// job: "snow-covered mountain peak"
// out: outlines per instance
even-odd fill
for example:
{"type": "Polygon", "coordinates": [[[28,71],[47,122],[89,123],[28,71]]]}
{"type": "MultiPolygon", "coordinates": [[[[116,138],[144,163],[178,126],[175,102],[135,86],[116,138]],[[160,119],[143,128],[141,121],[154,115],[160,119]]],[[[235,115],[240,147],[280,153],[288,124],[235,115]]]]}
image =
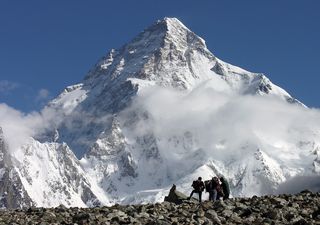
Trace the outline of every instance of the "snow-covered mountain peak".
{"type": "MultiPolygon", "coordinates": [[[[205,44],[204,40],[191,31],[176,18],[165,18],[148,27],[130,42],[117,50],[113,49],[92,68],[85,79],[85,83],[91,86],[98,86],[97,84],[109,85],[112,81],[116,80],[118,84],[130,80],[135,85],[142,85],[136,79],[150,81],[161,86],[170,86],[185,89],[191,87],[203,72],[203,65],[195,65],[201,60],[204,64],[209,61],[210,67],[214,65],[213,61],[215,57],[210,53],[205,44]]],[[[208,71],[201,76],[206,77],[208,71]]]]}
{"type": "Polygon", "coordinates": [[[167,23],[166,24],[168,28],[171,27],[175,27],[181,29],[185,29],[190,31],[180,20],[174,17],[166,17],[162,20],[158,20],[158,22],[162,23],[161,22],[167,23]]]}
{"type": "Polygon", "coordinates": [[[117,50],[113,49],[105,56],[101,58],[95,66],[88,73],[84,81],[84,90],[88,90],[95,96],[100,96],[102,92],[111,92],[106,90],[114,90],[127,96],[121,96],[119,100],[124,98],[128,99],[137,93],[141,87],[158,85],[164,87],[170,87],[182,90],[191,90],[198,84],[212,79],[213,88],[219,91],[223,89],[242,94],[265,95],[277,96],[285,101],[300,103],[291,97],[286,91],[275,85],[263,74],[250,72],[238,67],[222,61],[214,56],[207,48],[204,40],[189,29],[176,18],[167,18],[159,20],[147,28],[127,44],[117,50]],[[121,85],[121,90],[126,89],[126,91],[118,91],[121,85]]]}
{"type": "Polygon", "coordinates": [[[156,22],[147,28],[131,41],[119,49],[113,49],[105,56],[101,58],[98,62],[89,72],[81,84],[71,86],[65,89],[48,107],[60,113],[62,120],[67,122],[58,127],[59,137],[58,141],[67,142],[70,147],[76,151],[78,156],[83,156],[94,145],[101,134],[111,124],[108,116],[117,114],[131,104],[132,98],[138,95],[146,87],[169,87],[174,89],[191,91],[202,84],[209,84],[211,89],[220,92],[233,93],[243,95],[260,95],[273,96],[291,102],[298,102],[285,91],[275,85],[263,74],[253,73],[227,63],[215,57],[207,48],[203,40],[175,18],[165,18],[156,22]]]}
{"type": "Polygon", "coordinates": [[[198,46],[199,47],[206,48],[205,41],[200,37],[193,32],[188,28],[181,22],[176,18],[170,18],[166,17],[163,21],[166,25],[166,29],[167,29],[166,33],[167,37],[171,42],[172,43],[176,43],[180,45],[184,42],[186,42],[183,44],[197,44],[198,46]]]}
{"type": "MultiPolygon", "coordinates": [[[[191,179],[204,175],[206,179],[218,175],[224,175],[230,182],[234,196],[271,193],[282,182],[294,175],[312,170],[319,174],[320,168],[320,154],[318,148],[311,157],[309,152],[294,144],[304,137],[280,140],[278,135],[269,135],[278,128],[271,128],[271,132],[255,117],[261,114],[268,119],[262,110],[254,110],[255,114],[252,119],[249,111],[260,106],[257,101],[269,96],[282,100],[274,104],[299,103],[284,90],[274,84],[263,74],[250,72],[225,62],[214,56],[207,48],[204,40],[191,31],[176,18],[165,18],[154,23],[121,48],[111,50],[95,64],[82,82],[68,87],[44,109],[54,120],[48,132],[39,137],[35,138],[15,152],[14,164],[9,160],[0,160],[0,174],[3,178],[0,183],[5,188],[8,182],[13,182],[9,175],[13,170],[17,178],[13,186],[5,189],[0,189],[0,197],[14,188],[16,195],[23,193],[19,201],[12,203],[0,202],[0,206],[14,206],[28,200],[28,205],[53,206],[61,203],[71,206],[90,206],[98,204],[135,203],[160,201],[174,182],[182,191],[189,192],[191,179]],[[243,95],[254,95],[265,96],[260,98],[243,97],[243,95]],[[249,100],[255,100],[252,108],[247,106],[249,100]],[[278,141],[283,142],[279,148],[278,141]],[[252,122],[253,126],[245,127],[252,122]],[[40,194],[35,190],[42,190],[40,194]]],[[[0,128],[0,153],[5,150],[3,135],[0,128]]],[[[290,132],[283,131],[281,126],[284,137],[291,136],[290,132]]],[[[300,130],[298,123],[294,130],[300,130]]],[[[2,199],[11,200],[10,196],[2,199]]]]}

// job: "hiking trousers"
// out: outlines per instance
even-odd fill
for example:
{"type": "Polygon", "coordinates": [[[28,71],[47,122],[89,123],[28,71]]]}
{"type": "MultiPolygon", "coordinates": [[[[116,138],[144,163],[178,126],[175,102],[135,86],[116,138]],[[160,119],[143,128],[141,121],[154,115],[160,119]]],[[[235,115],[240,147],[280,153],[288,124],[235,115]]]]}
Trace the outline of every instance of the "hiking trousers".
{"type": "Polygon", "coordinates": [[[210,189],[209,196],[209,200],[214,201],[216,201],[218,196],[217,190],[215,189],[211,190],[210,189]]]}
{"type": "Polygon", "coordinates": [[[199,195],[199,202],[201,202],[202,192],[202,191],[193,190],[191,193],[189,198],[191,198],[194,193],[198,193],[199,195]]]}

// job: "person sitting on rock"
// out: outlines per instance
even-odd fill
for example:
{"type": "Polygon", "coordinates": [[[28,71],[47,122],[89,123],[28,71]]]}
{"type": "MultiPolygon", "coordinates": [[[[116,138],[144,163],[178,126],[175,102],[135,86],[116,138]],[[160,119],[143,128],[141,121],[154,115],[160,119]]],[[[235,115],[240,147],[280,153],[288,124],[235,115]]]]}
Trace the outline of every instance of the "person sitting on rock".
{"type": "Polygon", "coordinates": [[[201,204],[201,200],[202,192],[203,192],[205,187],[203,181],[202,182],[202,177],[199,177],[198,180],[193,181],[192,185],[193,189],[193,190],[190,195],[188,199],[192,199],[191,198],[194,193],[198,193],[199,195],[199,201],[201,204]]]}
{"type": "Polygon", "coordinates": [[[229,185],[227,181],[224,177],[220,177],[221,185],[222,189],[224,194],[223,199],[224,200],[228,199],[230,194],[230,190],[229,185]]]}

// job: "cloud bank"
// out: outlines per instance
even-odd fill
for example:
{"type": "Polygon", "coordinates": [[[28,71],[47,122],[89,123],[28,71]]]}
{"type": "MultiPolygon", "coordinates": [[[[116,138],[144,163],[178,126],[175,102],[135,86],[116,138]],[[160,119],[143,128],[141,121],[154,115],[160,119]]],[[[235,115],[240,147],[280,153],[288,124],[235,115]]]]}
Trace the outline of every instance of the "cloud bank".
{"type": "MultiPolygon", "coordinates": [[[[262,162],[256,162],[255,155],[259,148],[269,160],[268,165],[273,166],[274,171],[281,173],[279,181],[298,175],[308,175],[320,172],[315,170],[314,163],[320,163],[320,111],[316,109],[308,109],[296,104],[292,104],[271,96],[257,96],[249,95],[241,96],[237,94],[218,91],[208,85],[202,85],[189,92],[182,92],[167,88],[151,87],[140,91],[130,107],[122,113],[120,118],[127,124],[133,118],[132,126],[125,130],[126,136],[131,143],[140,136],[146,136],[150,133],[154,134],[161,155],[165,160],[170,171],[190,171],[190,167],[196,168],[211,160],[220,164],[215,164],[223,167],[222,173],[233,173],[233,178],[237,177],[236,172],[241,166],[246,167],[251,159],[255,162],[250,173],[257,169],[262,169],[262,162]]],[[[265,187],[262,192],[269,189],[265,187]]]]}
{"type": "Polygon", "coordinates": [[[154,87],[142,91],[134,101],[130,109],[124,112],[124,116],[129,118],[132,113],[137,111],[144,112],[148,112],[149,120],[141,120],[135,128],[134,133],[141,134],[151,131],[155,133],[157,137],[168,138],[179,135],[181,136],[191,131],[198,141],[198,147],[212,153],[219,149],[219,146],[224,145],[224,152],[220,152],[215,156],[224,158],[227,154],[238,154],[242,155],[247,153],[239,151],[239,147],[244,146],[248,143],[255,143],[256,146],[267,147],[263,144],[267,142],[271,145],[281,147],[281,144],[290,143],[295,144],[299,141],[315,141],[315,137],[320,137],[320,112],[316,109],[309,109],[271,97],[245,95],[247,96],[241,96],[228,93],[218,92],[211,88],[195,89],[190,92],[180,92],[166,88],[154,87]]]}

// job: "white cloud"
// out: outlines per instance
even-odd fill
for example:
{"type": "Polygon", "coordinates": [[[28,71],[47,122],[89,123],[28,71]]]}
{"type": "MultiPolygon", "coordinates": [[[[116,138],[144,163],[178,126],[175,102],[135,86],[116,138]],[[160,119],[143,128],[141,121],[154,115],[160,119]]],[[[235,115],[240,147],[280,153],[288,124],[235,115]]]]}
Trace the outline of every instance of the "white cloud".
{"type": "Polygon", "coordinates": [[[29,114],[24,114],[21,112],[12,108],[5,104],[0,104],[0,126],[2,127],[6,141],[7,141],[10,149],[15,149],[26,142],[28,138],[36,134],[36,133],[42,125],[42,119],[39,113],[34,112],[29,114]]]}
{"type": "Polygon", "coordinates": [[[48,97],[50,93],[47,89],[40,89],[38,93],[38,97],[41,99],[45,99],[48,98],[48,97]]]}
{"type": "Polygon", "coordinates": [[[44,108],[41,112],[32,112],[27,114],[17,110],[3,103],[0,103],[0,126],[3,130],[5,139],[11,151],[14,151],[22,145],[26,143],[30,137],[34,137],[39,135],[43,133],[49,129],[55,129],[62,120],[62,116],[54,110],[48,108],[44,108]]]}
{"type": "Polygon", "coordinates": [[[19,88],[19,84],[6,80],[0,80],[0,93],[5,94],[6,94],[11,91],[17,88],[18,86],[19,88]]]}
{"type": "Polygon", "coordinates": [[[179,171],[187,171],[196,164],[202,165],[211,159],[220,162],[225,168],[224,172],[229,172],[228,163],[234,162],[235,167],[233,172],[234,176],[238,165],[246,166],[249,159],[254,161],[254,156],[258,149],[262,151],[270,158],[281,164],[272,168],[281,170],[286,178],[297,174],[312,173],[313,161],[317,158],[312,152],[316,146],[320,146],[320,111],[316,109],[309,109],[272,97],[247,95],[242,96],[216,91],[209,87],[197,88],[190,92],[180,92],[165,88],[153,87],[139,93],[130,108],[121,113],[120,118],[127,124],[134,124],[125,130],[129,143],[135,142],[138,136],[154,134],[161,155],[165,160],[170,171],[175,171],[179,164],[179,171]],[[191,159],[200,155],[199,159],[191,159]],[[302,143],[304,147],[298,145],[302,143]]]}
{"type": "Polygon", "coordinates": [[[50,94],[49,90],[43,88],[39,90],[37,95],[36,97],[36,101],[44,101],[48,99],[50,95],[50,94]]]}

